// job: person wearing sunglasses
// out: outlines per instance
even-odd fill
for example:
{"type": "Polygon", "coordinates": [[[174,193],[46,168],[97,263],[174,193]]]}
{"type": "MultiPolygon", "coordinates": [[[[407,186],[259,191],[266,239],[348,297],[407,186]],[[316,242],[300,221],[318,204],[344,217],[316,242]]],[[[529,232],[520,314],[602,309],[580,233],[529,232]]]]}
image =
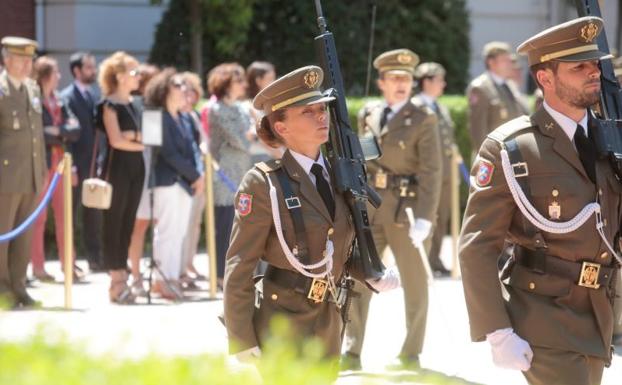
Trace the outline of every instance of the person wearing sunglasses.
{"type": "Polygon", "coordinates": [[[141,143],[140,125],[142,110],[135,102],[130,93],[139,87],[138,61],[127,53],[119,51],[107,58],[101,63],[99,71],[99,82],[104,98],[98,105],[96,121],[100,129],[105,131],[109,147],[104,164],[102,175],[113,187],[111,206],[103,213],[102,239],[104,267],[110,272],[111,282],[109,292],[110,302],[122,304],[133,303],[135,299],[127,283],[128,276],[127,269],[128,251],[137,208],[141,197],[145,171],[142,153],[144,147],[141,143]]]}
{"type": "Polygon", "coordinates": [[[167,68],[157,75],[148,83],[145,92],[145,100],[147,107],[163,109],[162,130],[162,145],[155,155],[155,181],[153,214],[157,221],[153,243],[154,256],[160,268],[153,290],[164,298],[172,300],[181,300],[183,296],[179,280],[182,266],[181,256],[183,240],[188,226],[193,199],[193,195],[201,194],[204,189],[204,179],[197,167],[197,160],[194,155],[193,143],[194,139],[191,133],[183,126],[181,113],[186,104],[186,86],[181,75],[172,68],[167,68]]]}

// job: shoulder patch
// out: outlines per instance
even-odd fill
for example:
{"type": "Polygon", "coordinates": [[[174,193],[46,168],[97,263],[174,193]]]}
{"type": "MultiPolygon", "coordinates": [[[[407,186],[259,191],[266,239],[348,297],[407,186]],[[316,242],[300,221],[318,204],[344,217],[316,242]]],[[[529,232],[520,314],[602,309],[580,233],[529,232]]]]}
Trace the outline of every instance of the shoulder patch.
{"type": "Polygon", "coordinates": [[[244,193],[240,193],[238,199],[237,209],[240,216],[244,217],[245,216],[249,215],[252,211],[252,203],[253,195],[251,194],[244,193]]]}
{"type": "Polygon", "coordinates": [[[484,187],[488,186],[491,182],[495,167],[493,163],[483,158],[479,157],[478,163],[478,169],[476,177],[476,182],[479,187],[484,187]]]}

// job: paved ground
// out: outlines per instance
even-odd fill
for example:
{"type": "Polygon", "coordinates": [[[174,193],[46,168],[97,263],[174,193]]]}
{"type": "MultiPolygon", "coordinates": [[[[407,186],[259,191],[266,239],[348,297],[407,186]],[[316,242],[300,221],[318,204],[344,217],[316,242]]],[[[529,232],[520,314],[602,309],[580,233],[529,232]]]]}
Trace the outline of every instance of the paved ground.
{"type": "MultiPolygon", "coordinates": [[[[209,300],[206,282],[200,291],[188,293],[188,300],[178,305],[156,299],[153,305],[118,306],[109,304],[107,298],[108,277],[104,273],[87,276],[87,282],[73,286],[74,309],[70,311],[63,310],[63,284],[36,284],[30,293],[45,304],[44,310],[0,312],[0,339],[17,340],[27,337],[43,325],[49,330],[64,333],[72,340],[83,344],[87,352],[98,354],[111,352],[128,357],[138,357],[154,352],[161,354],[186,356],[202,353],[222,353],[226,351],[226,332],[216,317],[222,312],[222,300],[209,300]]],[[[464,384],[512,385],[525,383],[520,373],[495,368],[492,364],[487,343],[472,344],[468,338],[468,324],[460,280],[443,279],[436,281],[430,292],[430,305],[426,341],[421,359],[424,368],[464,379],[464,384]]],[[[417,383],[412,373],[389,373],[383,369],[398,353],[404,336],[403,295],[401,289],[375,296],[372,301],[367,335],[363,355],[364,373],[343,373],[337,384],[361,384],[361,377],[366,379],[365,383],[417,383]]],[[[610,369],[605,370],[603,385],[619,385],[622,374],[622,352],[618,352],[610,369]]],[[[48,262],[48,271],[61,277],[59,264],[48,262]]],[[[205,254],[197,257],[198,268],[207,266],[205,254]]]]}

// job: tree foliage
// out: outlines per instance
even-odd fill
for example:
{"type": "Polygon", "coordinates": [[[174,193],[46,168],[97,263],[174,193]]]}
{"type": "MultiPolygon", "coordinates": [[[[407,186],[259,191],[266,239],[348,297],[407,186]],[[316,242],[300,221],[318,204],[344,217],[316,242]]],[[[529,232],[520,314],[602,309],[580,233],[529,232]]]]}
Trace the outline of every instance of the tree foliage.
{"type": "MultiPolygon", "coordinates": [[[[422,61],[438,61],[447,68],[448,92],[462,93],[467,83],[470,50],[469,41],[469,23],[465,0],[348,0],[330,1],[324,0],[323,5],[329,29],[334,34],[341,62],[346,88],[350,94],[359,95],[364,93],[368,58],[372,8],[375,3],[377,8],[373,57],[387,50],[404,47],[412,49],[420,56],[422,61]]],[[[202,0],[204,8],[204,62],[208,68],[224,61],[236,61],[246,65],[255,60],[268,60],[275,64],[279,73],[283,74],[299,66],[315,63],[316,57],[313,39],[318,33],[314,4],[313,0],[202,0]]],[[[190,28],[187,22],[187,0],[172,0],[170,8],[159,27],[150,59],[159,64],[170,64],[187,68],[189,61],[187,32],[190,28]]]]}

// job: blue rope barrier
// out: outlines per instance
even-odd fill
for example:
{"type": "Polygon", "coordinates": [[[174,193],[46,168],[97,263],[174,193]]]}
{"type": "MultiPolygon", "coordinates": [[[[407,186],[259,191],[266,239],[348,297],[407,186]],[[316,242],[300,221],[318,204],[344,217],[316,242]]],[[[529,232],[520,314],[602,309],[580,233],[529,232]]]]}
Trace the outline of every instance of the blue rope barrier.
{"type": "Polygon", "coordinates": [[[0,243],[8,242],[22,234],[25,231],[32,225],[44,209],[46,209],[56,188],[61,174],[56,171],[45,195],[35,210],[30,215],[26,220],[13,230],[5,234],[0,235],[0,243]]]}
{"type": "Polygon", "coordinates": [[[216,171],[218,175],[221,180],[230,191],[234,193],[237,191],[237,187],[233,181],[228,177],[226,175],[219,167],[216,171]]]}
{"type": "Polygon", "coordinates": [[[470,174],[468,170],[463,162],[462,161],[459,165],[461,173],[464,183],[468,186],[470,186],[470,174]]]}

